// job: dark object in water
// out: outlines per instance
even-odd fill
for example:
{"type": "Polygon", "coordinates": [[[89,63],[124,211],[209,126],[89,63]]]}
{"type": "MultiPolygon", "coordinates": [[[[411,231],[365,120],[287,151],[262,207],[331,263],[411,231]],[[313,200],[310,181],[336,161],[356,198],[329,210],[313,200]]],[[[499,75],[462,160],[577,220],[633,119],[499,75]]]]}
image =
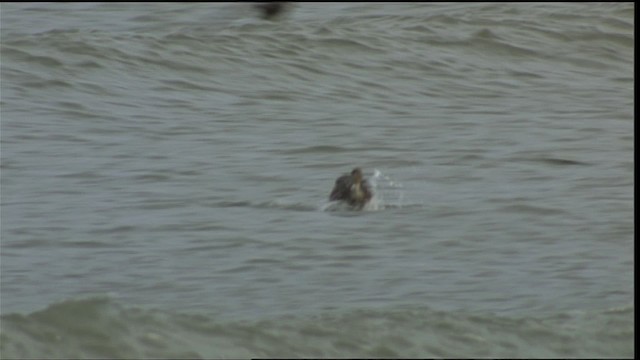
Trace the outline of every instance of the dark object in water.
{"type": "Polygon", "coordinates": [[[354,168],[351,173],[339,177],[336,181],[333,189],[328,199],[331,201],[337,200],[344,201],[350,205],[361,209],[372,197],[372,192],[367,181],[363,177],[362,172],[360,168],[354,168]]]}
{"type": "Polygon", "coordinates": [[[261,11],[263,19],[271,20],[277,17],[283,13],[288,7],[287,2],[262,2],[254,5],[256,8],[261,11]]]}

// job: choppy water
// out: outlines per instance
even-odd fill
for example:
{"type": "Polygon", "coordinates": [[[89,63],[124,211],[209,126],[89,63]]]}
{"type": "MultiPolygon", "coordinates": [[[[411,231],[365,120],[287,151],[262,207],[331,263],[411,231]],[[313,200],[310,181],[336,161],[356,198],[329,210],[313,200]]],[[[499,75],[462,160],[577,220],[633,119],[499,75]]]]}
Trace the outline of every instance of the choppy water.
{"type": "Polygon", "coordinates": [[[634,5],[609,3],[297,4],[277,21],[261,20],[249,4],[14,3],[1,5],[1,317],[0,353],[3,358],[26,357],[326,357],[633,357],[634,141],[633,99],[634,5]],[[375,184],[377,202],[361,213],[333,208],[326,199],[336,177],[360,165],[375,184]]]}

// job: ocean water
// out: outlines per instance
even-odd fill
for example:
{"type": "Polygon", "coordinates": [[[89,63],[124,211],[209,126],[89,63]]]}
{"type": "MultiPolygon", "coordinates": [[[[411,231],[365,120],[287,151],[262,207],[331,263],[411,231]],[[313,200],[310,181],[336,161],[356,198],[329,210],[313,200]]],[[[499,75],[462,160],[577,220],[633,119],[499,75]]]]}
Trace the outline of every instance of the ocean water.
{"type": "Polygon", "coordinates": [[[630,358],[634,356],[634,3],[295,3],[277,19],[264,20],[250,3],[2,3],[0,11],[0,358],[470,357],[593,357],[630,358]],[[362,211],[352,211],[327,201],[336,177],[361,166],[375,190],[374,200],[362,211]]]}

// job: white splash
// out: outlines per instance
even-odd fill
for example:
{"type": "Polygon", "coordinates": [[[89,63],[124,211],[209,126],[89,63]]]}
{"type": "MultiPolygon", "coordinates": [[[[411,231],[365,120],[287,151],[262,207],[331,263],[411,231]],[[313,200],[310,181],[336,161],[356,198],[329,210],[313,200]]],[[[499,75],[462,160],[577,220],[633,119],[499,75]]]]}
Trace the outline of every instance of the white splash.
{"type": "Polygon", "coordinates": [[[386,175],[376,168],[372,177],[368,180],[372,187],[373,188],[374,196],[370,202],[375,208],[375,210],[382,209],[386,206],[402,207],[404,198],[403,186],[386,175]]]}

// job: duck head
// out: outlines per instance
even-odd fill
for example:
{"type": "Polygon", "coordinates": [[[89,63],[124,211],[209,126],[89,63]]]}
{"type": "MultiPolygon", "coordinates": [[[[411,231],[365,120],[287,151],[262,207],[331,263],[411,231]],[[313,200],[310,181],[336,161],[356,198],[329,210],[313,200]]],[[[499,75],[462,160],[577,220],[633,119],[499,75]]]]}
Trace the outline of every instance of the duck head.
{"type": "Polygon", "coordinates": [[[353,179],[355,184],[358,184],[362,182],[363,178],[362,172],[361,168],[357,167],[352,170],[351,175],[352,179],[353,179]]]}

